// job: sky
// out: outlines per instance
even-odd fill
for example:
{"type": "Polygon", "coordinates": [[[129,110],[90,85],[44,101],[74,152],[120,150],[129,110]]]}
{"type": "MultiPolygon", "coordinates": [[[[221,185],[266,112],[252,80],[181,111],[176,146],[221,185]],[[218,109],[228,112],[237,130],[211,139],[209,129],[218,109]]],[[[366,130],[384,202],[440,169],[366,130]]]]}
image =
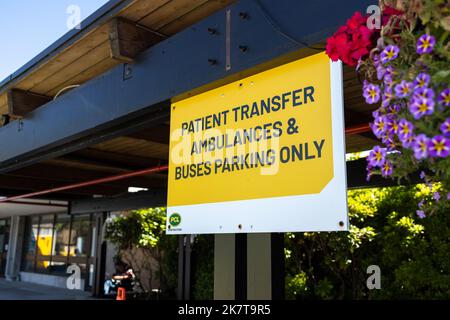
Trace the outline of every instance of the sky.
{"type": "Polygon", "coordinates": [[[69,11],[77,6],[79,9],[81,20],[84,19],[108,1],[103,0],[0,0],[0,37],[1,41],[0,56],[0,82],[14,72],[62,36],[69,31],[68,23],[73,25],[74,11],[69,11]]]}

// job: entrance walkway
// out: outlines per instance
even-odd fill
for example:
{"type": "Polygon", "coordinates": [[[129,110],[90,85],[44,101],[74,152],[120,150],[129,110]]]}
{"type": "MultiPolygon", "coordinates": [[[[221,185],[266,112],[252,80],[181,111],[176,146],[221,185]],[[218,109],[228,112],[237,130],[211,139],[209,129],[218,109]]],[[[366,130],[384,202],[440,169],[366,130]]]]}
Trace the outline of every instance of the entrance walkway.
{"type": "Polygon", "coordinates": [[[93,299],[90,292],[86,292],[77,290],[71,290],[35,284],[15,281],[16,282],[10,281],[0,278],[0,300],[84,300],[93,299]]]}

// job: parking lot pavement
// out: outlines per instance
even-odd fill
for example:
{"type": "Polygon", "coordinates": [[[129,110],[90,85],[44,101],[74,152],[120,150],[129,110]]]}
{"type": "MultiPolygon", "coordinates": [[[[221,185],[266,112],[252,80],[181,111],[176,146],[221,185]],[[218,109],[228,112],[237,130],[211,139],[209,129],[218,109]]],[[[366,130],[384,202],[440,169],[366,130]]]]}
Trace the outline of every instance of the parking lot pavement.
{"type": "Polygon", "coordinates": [[[8,281],[5,279],[0,279],[0,300],[84,300],[93,299],[92,295],[91,293],[78,290],[72,290],[53,287],[23,282],[13,281],[8,281]]]}

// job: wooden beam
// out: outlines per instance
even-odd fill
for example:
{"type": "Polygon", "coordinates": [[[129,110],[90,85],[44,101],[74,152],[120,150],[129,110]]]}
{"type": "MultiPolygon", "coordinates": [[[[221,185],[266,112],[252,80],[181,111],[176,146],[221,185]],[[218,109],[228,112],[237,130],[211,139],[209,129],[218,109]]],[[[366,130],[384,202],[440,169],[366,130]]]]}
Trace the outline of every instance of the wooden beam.
{"type": "Polygon", "coordinates": [[[164,36],[145,27],[124,18],[119,17],[114,19],[110,22],[109,37],[111,56],[114,59],[123,62],[131,62],[143,51],[153,45],[165,39],[164,36]]]}
{"type": "Polygon", "coordinates": [[[16,89],[10,89],[7,93],[8,110],[8,114],[13,117],[20,118],[24,117],[28,113],[52,100],[50,97],[42,95],[27,91],[16,89]]]}

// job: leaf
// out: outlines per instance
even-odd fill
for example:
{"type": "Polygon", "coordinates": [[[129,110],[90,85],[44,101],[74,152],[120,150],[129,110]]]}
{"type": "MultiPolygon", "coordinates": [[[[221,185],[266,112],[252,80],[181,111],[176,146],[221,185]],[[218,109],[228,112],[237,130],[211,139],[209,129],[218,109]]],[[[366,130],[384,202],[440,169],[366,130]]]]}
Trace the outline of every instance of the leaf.
{"type": "Polygon", "coordinates": [[[441,26],[447,31],[450,31],[450,16],[448,16],[446,17],[441,19],[440,22],[441,26]]]}

